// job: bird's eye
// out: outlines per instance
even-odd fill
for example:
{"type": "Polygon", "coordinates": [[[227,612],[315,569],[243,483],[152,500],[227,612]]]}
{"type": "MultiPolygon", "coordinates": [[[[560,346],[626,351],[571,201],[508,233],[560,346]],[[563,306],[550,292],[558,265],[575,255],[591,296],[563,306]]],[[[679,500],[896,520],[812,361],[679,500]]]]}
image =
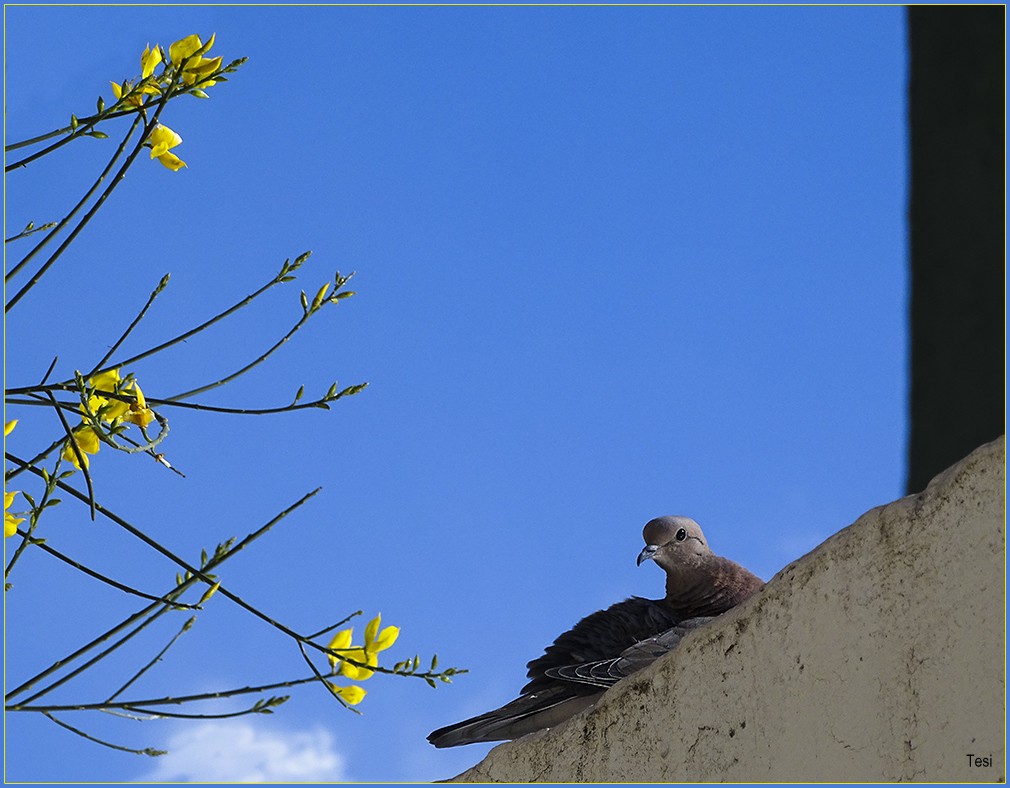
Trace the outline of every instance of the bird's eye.
{"type": "Polygon", "coordinates": [[[675,539],[680,542],[684,541],[687,537],[687,533],[685,529],[681,528],[676,532],[675,539]]]}

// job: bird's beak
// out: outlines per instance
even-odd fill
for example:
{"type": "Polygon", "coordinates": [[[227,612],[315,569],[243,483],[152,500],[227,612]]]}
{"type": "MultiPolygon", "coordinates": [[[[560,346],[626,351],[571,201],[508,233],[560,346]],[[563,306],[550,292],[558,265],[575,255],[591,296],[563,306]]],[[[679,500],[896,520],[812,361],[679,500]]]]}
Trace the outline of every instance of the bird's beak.
{"type": "Polygon", "coordinates": [[[655,555],[659,548],[659,545],[650,544],[645,547],[638,556],[637,561],[637,565],[640,566],[645,561],[654,559],[655,555]]]}

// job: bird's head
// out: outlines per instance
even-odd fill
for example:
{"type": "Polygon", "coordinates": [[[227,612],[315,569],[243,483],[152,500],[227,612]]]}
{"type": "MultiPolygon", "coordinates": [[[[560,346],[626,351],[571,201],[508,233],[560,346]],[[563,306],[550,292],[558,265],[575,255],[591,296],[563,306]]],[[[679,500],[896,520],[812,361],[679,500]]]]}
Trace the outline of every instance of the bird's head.
{"type": "Polygon", "coordinates": [[[693,519],[682,516],[667,516],[650,520],[644,528],[643,535],[646,545],[637,558],[638,566],[648,560],[653,560],[664,569],[669,571],[696,562],[698,557],[713,554],[699,525],[693,519]]]}

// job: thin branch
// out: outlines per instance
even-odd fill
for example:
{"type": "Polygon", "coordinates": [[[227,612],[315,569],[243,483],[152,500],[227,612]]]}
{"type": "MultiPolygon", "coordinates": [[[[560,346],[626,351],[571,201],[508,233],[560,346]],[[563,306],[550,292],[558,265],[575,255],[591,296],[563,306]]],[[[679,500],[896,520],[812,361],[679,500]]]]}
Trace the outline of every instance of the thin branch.
{"type": "MultiPolygon", "coordinates": [[[[126,593],[148,600],[168,604],[176,608],[200,610],[200,605],[193,605],[169,600],[165,597],[147,593],[126,585],[89,568],[50,546],[47,541],[39,540],[33,540],[31,544],[85,574],[126,593]]],[[[19,529],[17,533],[26,539],[32,539],[30,534],[19,529]]]]}
{"type": "Polygon", "coordinates": [[[343,618],[342,620],[306,637],[307,640],[313,640],[339,627],[348,622],[352,619],[363,614],[363,610],[358,610],[343,618]]]}
{"type": "Polygon", "coordinates": [[[34,234],[51,228],[55,226],[57,222],[48,222],[36,227],[33,222],[30,222],[28,226],[23,230],[15,235],[4,239],[5,244],[13,242],[30,236],[34,234]]]}
{"type": "Polygon", "coordinates": [[[127,689],[152,667],[159,662],[164,655],[175,643],[182,635],[190,629],[195,622],[196,618],[194,615],[186,621],[180,629],[160,651],[147,664],[142,667],[124,684],[116,691],[109,696],[108,702],[112,702],[118,696],[127,689]]]}
{"type": "Polygon", "coordinates": [[[167,754],[167,751],[159,750],[151,748],[145,748],[140,750],[114,744],[95,737],[80,730],[56,718],[47,712],[44,712],[45,716],[58,725],[88,740],[110,748],[116,750],[141,755],[146,755],[154,757],[167,754]]]}
{"type": "Polygon", "coordinates": [[[50,364],[42,378],[39,385],[44,385],[53,371],[58,361],[58,355],[53,358],[50,364]]]}
{"type": "MultiPolygon", "coordinates": [[[[191,714],[164,711],[154,712],[146,709],[133,706],[124,706],[125,710],[141,714],[152,714],[158,717],[181,719],[224,719],[245,716],[251,714],[267,714],[272,713],[272,709],[258,704],[252,707],[233,712],[217,713],[191,714]]],[[[273,700],[283,702],[288,699],[286,698],[273,700]]]]}
{"type": "Polygon", "coordinates": [[[257,694],[280,689],[286,689],[314,682],[319,680],[316,675],[301,678],[255,686],[248,686],[220,691],[178,696],[168,696],[157,698],[109,703],[105,702],[77,704],[66,704],[31,706],[20,704],[6,707],[6,711],[33,712],[56,712],[125,709],[129,707],[142,707],[172,705],[179,705],[201,701],[215,700],[247,694],[257,694]]]}
{"type": "Polygon", "coordinates": [[[127,338],[144,317],[146,313],[160,293],[164,290],[168,283],[169,279],[169,274],[165,274],[162,278],[157,286],[151,293],[146,303],[130,324],[116,342],[112,345],[104,356],[94,367],[91,373],[85,376],[87,378],[93,378],[97,373],[127,338]]]}
{"type": "Polygon", "coordinates": [[[56,136],[67,134],[75,129],[71,126],[68,126],[31,138],[14,143],[8,144],[3,147],[5,153],[41,142],[56,136]]]}
{"type": "MultiPolygon", "coordinates": [[[[258,694],[280,689],[288,689],[322,680],[328,683],[329,680],[313,667],[313,675],[255,686],[249,686],[189,695],[176,695],[111,703],[107,701],[90,703],[36,705],[14,704],[5,706],[5,711],[42,713],[49,712],[92,711],[105,711],[133,709],[156,706],[179,705],[203,701],[219,700],[245,694],[258,694]]],[[[387,671],[390,675],[411,676],[417,678],[437,678],[449,671],[438,674],[429,672],[420,674],[387,671]]],[[[468,672],[464,669],[451,669],[451,675],[458,675],[468,672]]],[[[148,711],[144,713],[157,715],[162,712],[148,711]]],[[[376,670],[376,666],[370,666],[371,670],[376,670]]]]}

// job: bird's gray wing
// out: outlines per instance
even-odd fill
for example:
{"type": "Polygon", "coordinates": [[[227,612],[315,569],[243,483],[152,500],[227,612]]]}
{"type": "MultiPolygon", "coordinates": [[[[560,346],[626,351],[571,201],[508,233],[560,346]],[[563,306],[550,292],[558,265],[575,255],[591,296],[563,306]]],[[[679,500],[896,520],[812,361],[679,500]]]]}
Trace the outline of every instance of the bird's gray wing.
{"type": "Polygon", "coordinates": [[[645,639],[625,649],[619,656],[614,658],[549,668],[546,672],[550,677],[573,682],[577,682],[602,689],[606,689],[626,677],[650,664],[679,645],[684,636],[695,629],[712,621],[714,617],[704,616],[685,620],[658,635],[645,639]]]}
{"type": "Polygon", "coordinates": [[[552,686],[558,681],[574,681],[558,675],[559,670],[620,657],[627,648],[664,632],[677,625],[681,619],[673,614],[659,601],[636,597],[632,597],[582,619],[570,630],[560,635],[542,656],[528,663],[528,681],[521,692],[532,692],[552,686]]]}

